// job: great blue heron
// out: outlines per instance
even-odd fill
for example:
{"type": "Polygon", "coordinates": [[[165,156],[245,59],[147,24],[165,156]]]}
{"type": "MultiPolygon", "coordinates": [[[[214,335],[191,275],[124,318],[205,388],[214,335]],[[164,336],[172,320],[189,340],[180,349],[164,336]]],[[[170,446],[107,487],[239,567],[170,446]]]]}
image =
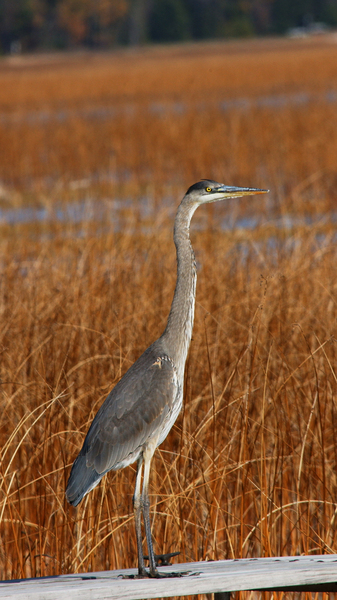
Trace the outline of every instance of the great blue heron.
{"type": "Polygon", "coordinates": [[[156,564],[151,535],[148,487],[151,460],[155,450],[165,439],[180,411],[183,400],[184,369],[192,333],[194,315],[196,280],[196,265],[189,234],[190,222],[195,210],[202,204],[248,195],[264,193],[269,190],[225,186],[212,180],[204,180],[190,186],[177,210],[174,228],[174,239],[177,255],[177,279],[173,300],[166,327],[162,334],[134,363],[109,394],[93,420],[80,452],[73,464],[66,491],[67,500],[75,506],[94,488],[108,471],[123,468],[137,461],[137,474],[133,499],[138,553],[138,572],[140,576],[160,577],[156,564]],[[142,546],[141,515],[143,513],[149,560],[149,574],[145,568],[142,546]],[[143,489],[141,483],[143,466],[144,464],[143,489]]]}

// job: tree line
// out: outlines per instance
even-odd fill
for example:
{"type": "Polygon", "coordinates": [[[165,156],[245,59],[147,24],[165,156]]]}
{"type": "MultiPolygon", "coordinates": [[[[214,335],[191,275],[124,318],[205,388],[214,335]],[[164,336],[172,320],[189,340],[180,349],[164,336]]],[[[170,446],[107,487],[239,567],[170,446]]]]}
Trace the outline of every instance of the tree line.
{"type": "Polygon", "coordinates": [[[4,53],[45,49],[63,49],[80,46],[91,48],[107,48],[119,45],[134,45],[146,43],[153,43],[277,34],[281,34],[294,27],[310,28],[311,23],[321,22],[332,27],[337,26],[337,0],[0,0],[0,52],[4,53]]]}

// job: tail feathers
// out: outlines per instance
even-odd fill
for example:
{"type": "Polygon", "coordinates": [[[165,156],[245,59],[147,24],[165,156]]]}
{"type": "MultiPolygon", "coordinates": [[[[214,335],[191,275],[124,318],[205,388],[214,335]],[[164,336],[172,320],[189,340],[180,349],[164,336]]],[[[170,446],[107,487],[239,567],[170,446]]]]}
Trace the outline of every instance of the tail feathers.
{"type": "Polygon", "coordinates": [[[92,467],[87,468],[85,455],[79,455],[76,459],[72,467],[66,490],[66,497],[69,503],[76,507],[80,503],[84,496],[96,486],[104,475],[104,473],[100,474],[92,467]]]}

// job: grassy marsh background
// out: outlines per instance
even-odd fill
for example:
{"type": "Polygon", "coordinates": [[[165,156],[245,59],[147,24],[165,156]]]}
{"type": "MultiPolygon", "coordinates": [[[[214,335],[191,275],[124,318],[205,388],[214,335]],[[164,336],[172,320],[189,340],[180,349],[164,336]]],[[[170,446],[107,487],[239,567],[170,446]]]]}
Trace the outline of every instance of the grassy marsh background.
{"type": "Polygon", "coordinates": [[[336,365],[336,268],[337,44],[333,34],[318,39],[257,41],[147,49],[142,51],[7,59],[0,64],[0,200],[1,214],[0,343],[1,415],[0,578],[5,579],[81,571],[121,568],[136,565],[136,546],[132,509],[134,466],[107,476],[76,510],[67,505],[63,496],[69,469],[93,417],[111,387],[165,326],[175,283],[175,257],[171,231],[175,209],[188,185],[206,176],[229,184],[271,188],[269,196],[200,208],[192,224],[192,238],[199,266],[195,328],[186,371],[185,408],[152,462],[151,507],[155,548],[164,552],[181,550],[180,561],[286,554],[337,552],[336,529],[337,446],[336,365]]]}

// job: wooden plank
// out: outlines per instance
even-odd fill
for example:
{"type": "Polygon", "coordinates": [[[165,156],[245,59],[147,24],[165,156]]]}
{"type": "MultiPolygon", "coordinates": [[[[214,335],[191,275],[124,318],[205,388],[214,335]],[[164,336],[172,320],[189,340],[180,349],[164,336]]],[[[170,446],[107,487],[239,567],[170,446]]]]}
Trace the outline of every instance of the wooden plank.
{"type": "Polygon", "coordinates": [[[181,577],[162,579],[131,579],[122,577],[136,574],[136,570],[110,571],[82,574],[76,574],[26,580],[20,580],[0,583],[0,599],[23,600],[98,600],[137,600],[163,597],[250,590],[296,590],[316,591],[318,586],[323,591],[337,591],[337,554],[336,555],[243,559],[180,564],[159,568],[161,573],[173,572],[185,574],[181,577]]]}

